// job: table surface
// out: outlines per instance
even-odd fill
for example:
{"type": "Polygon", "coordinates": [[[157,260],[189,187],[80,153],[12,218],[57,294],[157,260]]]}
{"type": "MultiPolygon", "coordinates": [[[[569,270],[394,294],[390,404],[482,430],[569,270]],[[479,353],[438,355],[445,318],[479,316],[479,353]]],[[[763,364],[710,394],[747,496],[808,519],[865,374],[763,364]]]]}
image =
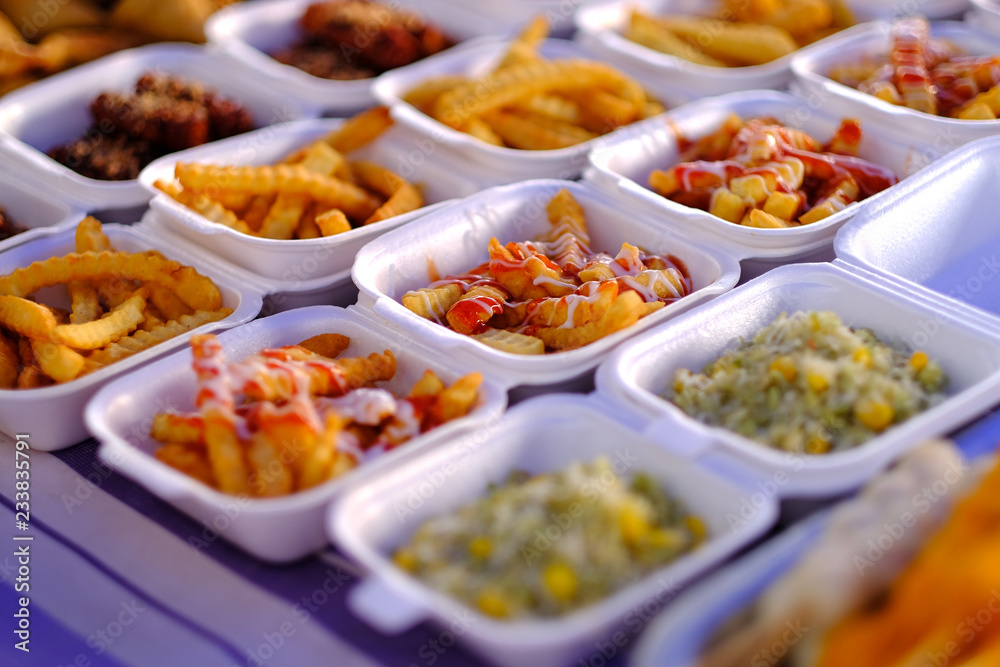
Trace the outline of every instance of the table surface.
{"type": "MultiPolygon", "coordinates": [[[[121,665],[231,667],[342,665],[385,665],[407,667],[449,667],[479,663],[449,631],[427,623],[397,637],[385,637],[352,615],[345,604],[346,594],[358,580],[358,570],[332,548],[290,566],[271,566],[248,556],[98,460],[94,440],[54,453],[31,451],[31,525],[26,533],[15,530],[14,501],[14,445],[10,438],[0,435],[0,526],[6,526],[8,545],[0,551],[0,616],[4,630],[0,644],[0,666],[97,667],[121,665]],[[22,594],[30,598],[30,654],[14,649],[11,618],[22,594]],[[14,593],[14,583],[19,575],[15,547],[30,544],[30,592],[14,593]],[[31,535],[31,542],[13,542],[14,535],[31,535]]],[[[969,459],[994,450],[1000,437],[1000,412],[995,412],[953,435],[969,459]]],[[[613,666],[626,663],[628,645],[625,652],[606,664],[613,666]]]]}

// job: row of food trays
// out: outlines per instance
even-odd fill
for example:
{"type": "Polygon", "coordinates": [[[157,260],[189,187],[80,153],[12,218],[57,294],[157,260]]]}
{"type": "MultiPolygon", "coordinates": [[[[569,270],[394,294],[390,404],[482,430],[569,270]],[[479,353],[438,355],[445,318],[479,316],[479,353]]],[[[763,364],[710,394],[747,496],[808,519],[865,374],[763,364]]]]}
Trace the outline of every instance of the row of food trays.
{"type": "MultiPolygon", "coordinates": [[[[829,585],[845,618],[881,592],[908,558],[889,559],[858,587],[847,543],[865,550],[927,484],[935,497],[913,507],[898,554],[914,554],[972,478],[952,445],[919,443],[950,432],[998,403],[1000,341],[990,186],[1000,175],[1000,140],[988,138],[996,120],[937,117],[823,84],[819,93],[800,78],[799,96],[772,90],[688,91],[597,62],[581,44],[546,39],[546,23],[533,20],[513,38],[465,44],[378,77],[370,90],[384,105],[341,119],[320,119],[318,102],[261,84],[225,47],[158,46],[117,54],[0,99],[0,198],[13,218],[31,228],[0,245],[0,431],[31,434],[36,449],[60,449],[94,435],[101,458],[247,552],[268,562],[294,562],[332,541],[365,568],[369,578],[350,595],[353,610],[390,634],[431,616],[445,625],[465,608],[478,620],[462,638],[470,648],[497,663],[551,665],[610,658],[601,646],[627,647],[659,608],[670,605],[664,621],[644,633],[638,656],[660,665],[684,641],[690,664],[734,664],[793,650],[786,623],[823,626],[800,649],[812,661],[835,617],[801,594],[828,552],[817,550],[761,603],[750,625],[712,638],[712,629],[677,636],[675,608],[734,612],[744,605],[708,585],[676,601],[677,592],[767,533],[785,498],[829,498],[871,484],[860,498],[763,549],[789,559],[807,547],[839,542],[845,567],[829,585]],[[87,153],[64,149],[89,129],[115,138],[131,161],[135,141],[159,146],[162,153],[122,182],[83,177],[55,159],[87,153]],[[244,112],[261,128],[199,146],[163,146],[166,140],[244,125],[244,112]],[[84,211],[136,209],[137,225],[101,225],[84,211]],[[753,263],[764,275],[734,290],[753,263]],[[509,399],[550,393],[507,410],[509,399]]],[[[992,42],[965,27],[905,19],[889,26],[858,26],[853,35],[879,34],[897,47],[890,58],[923,59],[927,83],[973,68],[945,97],[954,110],[994,104],[992,60],[957,55],[939,36],[984,55],[992,42]]],[[[873,91],[928,106],[927,88],[869,72],[873,91]]],[[[971,657],[992,635],[980,634],[976,642],[926,643],[926,651],[971,657]]],[[[292,24],[308,2],[248,4],[246,13],[286,10],[292,24]]],[[[827,48],[846,35],[826,37],[790,60],[827,48]]],[[[973,548],[946,536],[933,541],[937,550],[973,548]]],[[[757,583],[778,576],[751,560],[757,583]]],[[[235,7],[218,15],[218,22],[241,20],[235,7]]]]}

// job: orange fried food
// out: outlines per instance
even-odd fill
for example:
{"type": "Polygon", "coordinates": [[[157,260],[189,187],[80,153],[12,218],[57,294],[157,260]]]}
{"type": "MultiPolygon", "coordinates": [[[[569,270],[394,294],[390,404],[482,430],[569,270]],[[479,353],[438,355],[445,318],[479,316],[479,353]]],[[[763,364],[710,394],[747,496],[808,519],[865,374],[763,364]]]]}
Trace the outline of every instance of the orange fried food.
{"type": "Polygon", "coordinates": [[[683,262],[672,255],[654,255],[625,242],[617,256],[592,251],[583,209],[567,190],[561,190],[549,202],[546,213],[551,227],[536,240],[503,244],[493,237],[488,244],[489,261],[463,275],[450,275],[433,282],[429,287],[408,291],[402,298],[403,305],[416,314],[439,323],[495,349],[515,354],[534,354],[579,348],[627,327],[656,310],[691,293],[692,281],[683,262]]]}

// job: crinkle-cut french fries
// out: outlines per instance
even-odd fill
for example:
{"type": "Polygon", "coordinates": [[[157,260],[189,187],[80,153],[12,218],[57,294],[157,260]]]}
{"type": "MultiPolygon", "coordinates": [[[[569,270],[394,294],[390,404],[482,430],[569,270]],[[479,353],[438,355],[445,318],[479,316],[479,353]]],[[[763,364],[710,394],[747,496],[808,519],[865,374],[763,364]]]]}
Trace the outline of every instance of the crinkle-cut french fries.
{"type": "Polygon", "coordinates": [[[852,19],[833,2],[826,0],[726,0],[718,13],[710,16],[654,16],[637,9],[632,11],[623,35],[628,39],[649,48],[702,65],[718,67],[739,67],[761,65],[785,56],[806,45],[852,24],[852,19]]]}
{"type": "Polygon", "coordinates": [[[548,33],[548,22],[539,16],[512,43],[490,72],[481,78],[446,75],[423,81],[402,96],[407,103],[454,129],[465,132],[491,145],[528,150],[552,150],[576,145],[612,131],[621,126],[664,111],[663,107],[649,96],[640,84],[620,71],[606,64],[582,59],[546,60],[538,50],[548,33]]]}
{"type": "Polygon", "coordinates": [[[732,114],[718,130],[691,143],[681,154],[682,161],[665,170],[652,170],[648,184],[657,193],[679,203],[701,209],[734,224],[765,229],[781,229],[801,226],[821,220],[896,183],[898,178],[888,169],[856,157],[863,136],[859,122],[846,118],[825,147],[803,131],[783,126],[774,119],[752,119],[747,122],[732,114]]]}
{"type": "Polygon", "coordinates": [[[536,240],[503,245],[494,237],[489,244],[489,261],[462,275],[450,275],[402,296],[402,304],[417,315],[474,338],[485,345],[508,353],[533,355],[579,348],[633,324],[639,319],[692,292],[692,282],[684,262],[671,255],[653,255],[625,242],[616,257],[592,251],[583,208],[567,190],[561,190],[550,200],[546,211],[551,227],[536,240]]]}
{"type": "Polygon", "coordinates": [[[215,284],[194,269],[167,259],[157,251],[134,253],[116,251],[95,218],[85,218],[77,227],[76,252],[39,261],[0,277],[0,389],[35,388],[74,379],[202,325],[228,317],[232,310],[222,307],[222,296],[215,284]],[[32,299],[39,290],[64,283],[69,291],[71,312],[63,311],[32,299]]]}
{"type": "Polygon", "coordinates": [[[967,55],[961,48],[947,41],[933,37],[927,19],[917,15],[894,20],[889,32],[889,49],[885,56],[840,64],[831,68],[827,74],[831,79],[892,104],[929,114],[966,120],[994,120],[1000,116],[1000,55],[967,55]]]}
{"type": "Polygon", "coordinates": [[[296,345],[264,349],[240,362],[227,362],[217,338],[209,334],[192,338],[193,366],[200,386],[195,399],[197,411],[185,414],[169,412],[154,416],[151,436],[163,445],[155,454],[159,460],[224,493],[273,498],[306,489],[345,474],[370,457],[392,449],[444,423],[467,415],[479,402],[480,373],[464,375],[449,386],[428,369],[404,398],[374,386],[395,376],[396,360],[388,350],[363,357],[339,357],[350,345],[350,338],[333,332],[312,337],[296,345]]]}
{"type": "Polygon", "coordinates": [[[279,240],[310,239],[342,233],[363,225],[373,224],[423,207],[423,196],[418,188],[390,170],[370,162],[348,160],[347,154],[370,143],[393,124],[387,108],[376,107],[347,120],[340,128],[322,139],[294,151],[281,164],[243,167],[177,163],[174,181],[159,180],[154,184],[162,192],[208,219],[243,234],[279,240]]]}

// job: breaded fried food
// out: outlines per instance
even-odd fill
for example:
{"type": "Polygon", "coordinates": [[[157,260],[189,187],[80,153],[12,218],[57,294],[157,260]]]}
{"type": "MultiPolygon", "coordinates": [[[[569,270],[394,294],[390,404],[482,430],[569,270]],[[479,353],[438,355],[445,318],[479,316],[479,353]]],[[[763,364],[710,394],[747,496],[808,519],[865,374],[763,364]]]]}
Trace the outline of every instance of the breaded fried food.
{"type": "Polygon", "coordinates": [[[407,65],[452,46],[453,41],[440,30],[415,14],[393,5],[375,3],[368,0],[327,0],[310,5],[302,16],[301,24],[306,36],[303,41],[273,53],[273,57],[280,62],[294,66],[314,76],[335,80],[349,80],[372,77],[389,70],[407,65]]]}

